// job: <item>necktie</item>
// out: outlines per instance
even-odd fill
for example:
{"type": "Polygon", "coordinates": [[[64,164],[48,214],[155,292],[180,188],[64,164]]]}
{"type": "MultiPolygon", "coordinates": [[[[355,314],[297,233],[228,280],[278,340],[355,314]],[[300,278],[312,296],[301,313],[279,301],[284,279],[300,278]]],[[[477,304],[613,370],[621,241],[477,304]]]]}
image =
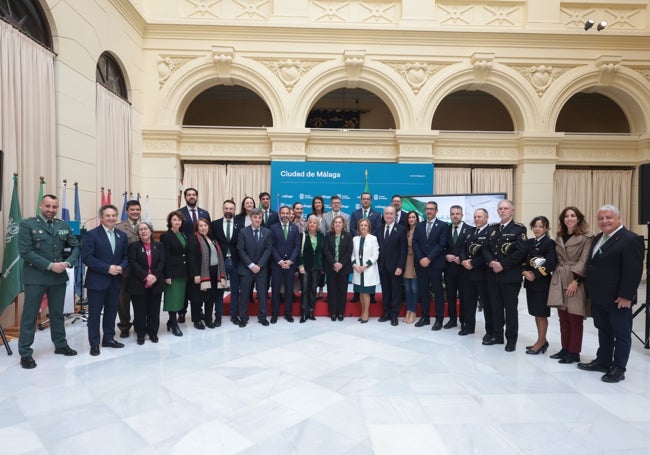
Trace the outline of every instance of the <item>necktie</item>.
{"type": "Polygon", "coordinates": [[[500,227],[500,231],[503,231],[505,227],[505,225],[501,224],[500,227]]]}
{"type": "Polygon", "coordinates": [[[137,223],[133,223],[133,230],[137,232],[137,223]]]}
{"type": "Polygon", "coordinates": [[[455,244],[457,242],[458,238],[458,226],[454,226],[453,237],[453,243],[455,244]]]}
{"type": "Polygon", "coordinates": [[[427,237],[428,237],[432,228],[433,221],[428,221],[427,224],[426,231],[427,237]]]}
{"type": "Polygon", "coordinates": [[[386,240],[389,236],[390,234],[390,228],[391,227],[387,226],[385,232],[384,240],[385,238],[386,240]]]}
{"type": "Polygon", "coordinates": [[[608,234],[603,233],[601,242],[600,246],[602,247],[608,240],[610,238],[608,234]]]}
{"type": "Polygon", "coordinates": [[[108,237],[111,247],[113,254],[115,251],[115,238],[114,229],[113,231],[112,229],[108,231],[108,237]]]}
{"type": "Polygon", "coordinates": [[[53,222],[52,220],[48,220],[47,223],[47,228],[50,233],[53,233],[53,222]]]}
{"type": "Polygon", "coordinates": [[[229,243],[230,242],[231,236],[231,221],[229,220],[227,220],[226,229],[226,239],[229,243]]]}
{"type": "Polygon", "coordinates": [[[260,242],[259,241],[259,230],[255,229],[254,232],[254,238],[256,243],[260,242]]]}
{"type": "Polygon", "coordinates": [[[267,225],[268,223],[269,216],[268,211],[265,211],[264,214],[264,224],[267,225]]]}
{"type": "Polygon", "coordinates": [[[192,209],[192,221],[195,222],[197,221],[197,218],[196,209],[192,209]]]}
{"type": "Polygon", "coordinates": [[[286,224],[283,224],[283,229],[284,239],[286,240],[288,235],[287,226],[286,224]]]}
{"type": "Polygon", "coordinates": [[[366,219],[367,219],[367,210],[363,210],[363,218],[366,219]]]}

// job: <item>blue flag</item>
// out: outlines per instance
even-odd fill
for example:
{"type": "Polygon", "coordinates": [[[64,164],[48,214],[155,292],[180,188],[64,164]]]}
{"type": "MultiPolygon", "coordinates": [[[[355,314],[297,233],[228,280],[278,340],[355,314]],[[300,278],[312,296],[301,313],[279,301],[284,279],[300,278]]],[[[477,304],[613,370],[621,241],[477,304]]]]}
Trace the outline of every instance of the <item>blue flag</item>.
{"type": "MultiPolygon", "coordinates": [[[[83,287],[84,267],[80,254],[77,261],[74,265],[75,268],[74,272],[74,289],[75,295],[79,296],[79,300],[82,300],[83,292],[83,287]]],[[[75,188],[75,192],[74,209],[75,220],[81,225],[80,205],[78,184],[76,181],[74,184],[75,188]]]]}
{"type": "Polygon", "coordinates": [[[62,220],[66,221],[70,221],[70,212],[68,208],[67,199],[67,180],[63,180],[64,188],[63,186],[62,203],[62,220]]]}
{"type": "Polygon", "coordinates": [[[120,221],[124,221],[127,220],[128,216],[127,218],[127,194],[126,190],[123,194],[123,206],[122,208],[120,221]]]}

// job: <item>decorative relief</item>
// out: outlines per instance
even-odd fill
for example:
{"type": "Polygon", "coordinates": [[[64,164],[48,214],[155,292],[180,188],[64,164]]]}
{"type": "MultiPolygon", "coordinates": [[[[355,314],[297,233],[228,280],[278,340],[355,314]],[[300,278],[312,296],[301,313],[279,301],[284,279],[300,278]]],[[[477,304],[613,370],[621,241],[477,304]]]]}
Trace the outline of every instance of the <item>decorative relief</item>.
{"type": "Polygon", "coordinates": [[[283,83],[289,92],[290,92],[303,75],[313,68],[318,62],[305,62],[298,60],[286,59],[288,60],[263,60],[259,62],[271,70],[283,83]]]}
{"type": "Polygon", "coordinates": [[[186,18],[220,18],[220,13],[217,8],[220,6],[223,0],[185,0],[181,12],[182,16],[186,18]]]}
{"type": "Polygon", "coordinates": [[[497,2],[490,0],[489,1],[465,3],[436,3],[436,13],[442,25],[460,26],[475,25],[501,27],[522,27],[525,16],[525,1],[497,2]]]}
{"type": "Polygon", "coordinates": [[[234,48],[230,47],[212,46],[211,50],[213,62],[217,68],[217,73],[219,78],[225,81],[229,81],[231,73],[232,66],[232,62],[234,58],[234,48]]]}
{"type": "Polygon", "coordinates": [[[434,154],[435,158],[456,160],[461,159],[466,162],[493,161],[496,159],[507,160],[513,160],[517,158],[517,152],[515,149],[479,148],[447,147],[443,147],[439,146],[434,148],[434,154]]]}
{"type": "Polygon", "coordinates": [[[401,14],[401,2],[390,0],[363,1],[355,0],[346,1],[326,0],[318,1],[312,0],[309,7],[311,20],[317,22],[326,22],[330,23],[334,22],[394,24],[399,21],[401,14]]]}
{"type": "Polygon", "coordinates": [[[636,68],[630,68],[640,74],[643,77],[650,82],[650,69],[648,68],[640,68],[634,67],[636,68]]]}
{"type": "Polygon", "coordinates": [[[349,88],[357,85],[355,84],[359,81],[360,77],[361,70],[365,62],[365,50],[345,50],[343,58],[347,72],[347,79],[349,84],[349,88]]]}
{"type": "Polygon", "coordinates": [[[611,29],[628,30],[643,30],[646,26],[646,14],[644,6],[634,5],[619,8],[602,6],[577,7],[574,2],[562,3],[560,10],[561,16],[561,20],[567,28],[583,28],[585,23],[589,19],[593,19],[599,21],[604,20],[608,23],[607,28],[611,29]]]}
{"type": "Polygon", "coordinates": [[[272,0],[183,0],[181,8],[181,17],[193,19],[215,19],[238,20],[253,20],[257,21],[264,20],[268,20],[272,14],[272,0]]]}
{"type": "Polygon", "coordinates": [[[618,56],[601,56],[596,62],[596,66],[599,70],[600,74],[600,79],[599,81],[600,85],[606,86],[610,85],[617,72],[619,71],[620,65],[621,60],[622,62],[622,57],[618,56]]]}
{"type": "Polygon", "coordinates": [[[241,12],[235,17],[238,18],[247,19],[268,20],[272,12],[271,0],[233,0],[233,2],[241,7],[241,12]]]}
{"type": "Polygon", "coordinates": [[[569,67],[555,67],[548,65],[531,66],[523,65],[511,65],[511,67],[517,71],[528,80],[535,89],[539,97],[541,97],[554,81],[563,74],[573,68],[569,67]]]}
{"type": "Polygon", "coordinates": [[[159,152],[163,151],[167,152],[176,150],[176,145],[177,145],[176,141],[148,141],[144,140],[143,143],[143,151],[151,153],[159,152]]]}
{"type": "Polygon", "coordinates": [[[489,72],[493,68],[494,54],[488,53],[474,53],[471,57],[470,61],[473,66],[474,70],[474,77],[476,83],[485,83],[489,72]]]}
{"type": "Polygon", "coordinates": [[[163,87],[171,75],[187,63],[195,59],[192,57],[177,56],[163,55],[159,55],[157,58],[157,69],[159,77],[159,89],[163,87]]]}
{"type": "Polygon", "coordinates": [[[410,63],[388,63],[388,65],[404,77],[411,87],[414,93],[418,94],[421,89],[431,76],[439,71],[444,67],[441,65],[437,65],[419,62],[414,62],[410,63]]]}
{"type": "Polygon", "coordinates": [[[353,156],[358,157],[361,155],[395,155],[396,151],[394,146],[370,145],[355,144],[353,145],[310,145],[308,151],[308,155],[333,156],[353,156]]]}
{"type": "Polygon", "coordinates": [[[268,154],[270,150],[269,144],[237,144],[233,143],[223,144],[212,144],[202,143],[198,144],[186,143],[181,145],[180,150],[181,153],[203,154],[236,155],[259,155],[268,154]]]}

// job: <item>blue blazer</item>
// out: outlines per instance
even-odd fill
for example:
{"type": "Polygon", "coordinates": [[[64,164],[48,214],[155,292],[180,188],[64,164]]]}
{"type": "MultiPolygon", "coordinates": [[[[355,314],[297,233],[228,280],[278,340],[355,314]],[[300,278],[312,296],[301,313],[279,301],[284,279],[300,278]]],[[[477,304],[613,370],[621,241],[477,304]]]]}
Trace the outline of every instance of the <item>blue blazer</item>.
{"type": "MultiPolygon", "coordinates": [[[[382,220],[383,218],[379,212],[371,208],[368,210],[368,214],[367,218],[370,222],[371,226],[371,234],[377,237],[379,228],[382,227],[382,220]]],[[[363,209],[357,209],[351,214],[350,219],[350,223],[349,230],[354,236],[358,235],[357,229],[357,225],[359,221],[363,218],[363,209]]]]}
{"type": "Polygon", "coordinates": [[[431,262],[429,267],[436,269],[445,269],[445,250],[449,233],[449,229],[446,223],[441,221],[436,218],[430,232],[429,236],[426,235],[426,220],[421,222],[416,225],[413,237],[412,243],[414,254],[415,263],[418,268],[421,258],[428,257],[431,262]]]}
{"type": "MultiPolygon", "coordinates": [[[[193,235],[194,231],[194,227],[191,215],[189,210],[187,206],[183,206],[178,210],[183,214],[185,218],[185,223],[183,224],[182,231],[188,238],[193,235]]],[[[210,215],[208,211],[199,207],[196,207],[197,211],[197,220],[200,218],[205,218],[210,225],[211,221],[210,215]]]]}
{"type": "Polygon", "coordinates": [[[267,228],[260,226],[260,240],[256,243],[254,237],[252,225],[242,229],[239,233],[237,246],[240,258],[240,262],[238,265],[238,271],[239,275],[253,275],[253,272],[248,268],[249,264],[253,263],[257,265],[262,269],[263,273],[267,273],[268,263],[272,253],[273,241],[271,231],[267,228]]]}
{"type": "Polygon", "coordinates": [[[128,239],[126,233],[116,229],[114,230],[115,236],[115,252],[112,251],[107,233],[101,224],[95,228],[87,232],[83,240],[81,251],[82,262],[88,267],[85,279],[85,287],[90,290],[103,290],[108,289],[111,284],[115,282],[121,283],[122,275],[110,275],[108,271],[111,265],[120,265],[124,271],[128,264],[128,239]]]}
{"type": "Polygon", "coordinates": [[[397,268],[405,270],[407,251],[407,241],[406,228],[400,224],[394,223],[389,236],[385,239],[385,224],[382,228],[376,235],[379,245],[379,264],[380,270],[384,269],[393,274],[397,268]]]}
{"type": "Polygon", "coordinates": [[[273,237],[273,249],[272,251],[273,265],[277,265],[277,263],[283,260],[290,260],[295,264],[298,258],[301,237],[298,227],[293,223],[288,223],[288,230],[287,239],[285,240],[281,222],[269,226],[273,237]]]}

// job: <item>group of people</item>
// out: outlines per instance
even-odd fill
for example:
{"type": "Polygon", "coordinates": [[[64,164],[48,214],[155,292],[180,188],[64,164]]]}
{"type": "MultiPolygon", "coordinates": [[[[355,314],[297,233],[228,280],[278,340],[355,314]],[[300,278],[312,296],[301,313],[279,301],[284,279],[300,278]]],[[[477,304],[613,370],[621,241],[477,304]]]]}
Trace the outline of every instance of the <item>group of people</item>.
{"type": "Polygon", "coordinates": [[[315,319],[314,308],[326,282],[329,314],[332,322],[345,319],[349,276],[361,308],[360,323],[368,323],[370,305],[377,286],[381,286],[383,311],[379,321],[396,326],[403,302],[407,302],[404,322],[419,327],[431,325],[434,331],[459,327],[458,336],[475,334],[477,304],[482,304],[485,321],[484,345],[505,344],[505,351],[515,352],[518,334],[518,295],[523,281],[530,314],[535,317],[538,335],[534,344],[526,347],[526,354],[544,354],[550,345],[546,337],[551,307],[558,308],[562,349],[552,356],[562,363],[580,362],[583,319],[591,314],[600,336],[596,361],[577,364],[580,369],[603,372],[605,382],[617,382],[623,379],[631,345],[632,303],[642,276],[644,239],[623,228],[618,208],[606,204],[598,210],[599,235],[593,237],[581,211],[572,206],[562,210],[555,242],[549,237],[550,221],[544,216],[535,217],[529,224],[535,238],[528,239],[526,226],[514,221],[514,204],[506,199],[498,204],[499,223],[488,225],[488,212],[481,207],[473,213],[474,227],[463,221],[463,207],[451,206],[449,224],[438,219],[436,201],[426,202],[423,221],[416,211],[404,212],[399,194],[380,213],[372,208],[372,195],[361,193],[360,208],[349,214],[342,212],[340,196],[330,197],[331,211],[325,211],[324,197],[316,196],[307,217],[301,202],[272,211],[269,192],[259,194],[259,207],[251,196],[243,199],[239,213],[233,200],[223,202],[223,217],[213,221],[208,212],[198,206],[198,190],[188,187],[184,192],[185,206],[167,215],[167,230],[155,242],[153,226],[140,220],[140,202],[131,200],[126,204],[127,220],[117,224],[117,207],[105,205],[99,209],[100,225],[87,233],[81,246],[65,222],[55,218],[59,202],[53,194],[42,197],[39,216],[21,221],[19,249],[24,260],[25,305],[22,318],[19,348],[23,368],[37,367],[32,355],[35,322],[44,292],[49,298],[52,340],[57,354],[76,355],[66,342],[63,321],[63,297],[68,269],[80,255],[87,268],[85,282],[88,300],[88,335],[91,355],[100,355],[100,347],[121,348],[124,344],[116,340],[115,319],[121,338],[128,338],[132,326],[140,346],[146,339],[157,343],[161,308],[169,314],[166,329],[180,337],[188,308],[195,329],[215,328],[222,325],[225,289],[230,291],[230,321],[242,328],[249,323],[248,308],[256,290],[259,309],[256,320],[263,326],[277,323],[283,305],[283,319],[292,323],[294,294],[300,294],[300,323],[315,319]]]}

